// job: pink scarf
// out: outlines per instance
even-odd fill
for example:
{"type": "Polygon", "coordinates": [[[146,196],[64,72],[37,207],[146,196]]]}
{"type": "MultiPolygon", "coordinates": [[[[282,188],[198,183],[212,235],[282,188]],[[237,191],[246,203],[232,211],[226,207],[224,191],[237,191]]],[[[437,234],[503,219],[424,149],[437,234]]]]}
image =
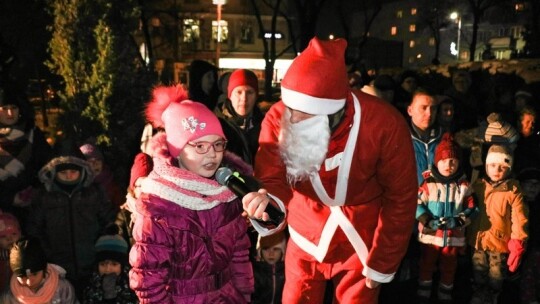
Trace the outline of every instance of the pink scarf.
{"type": "Polygon", "coordinates": [[[50,264],[47,264],[46,276],[42,286],[40,287],[38,291],[34,293],[32,290],[25,286],[20,285],[15,275],[12,276],[10,284],[11,291],[14,296],[20,303],[25,304],[45,304],[50,303],[54,296],[57,289],[60,275],[56,269],[50,264]]]}
{"type": "Polygon", "coordinates": [[[141,185],[142,192],[155,195],[159,197],[177,204],[185,208],[193,210],[206,210],[211,209],[221,203],[230,202],[238,197],[226,187],[221,185],[213,179],[202,177],[197,174],[170,164],[170,162],[161,158],[154,158],[154,166],[153,170],[148,177],[144,179],[141,185]]]}

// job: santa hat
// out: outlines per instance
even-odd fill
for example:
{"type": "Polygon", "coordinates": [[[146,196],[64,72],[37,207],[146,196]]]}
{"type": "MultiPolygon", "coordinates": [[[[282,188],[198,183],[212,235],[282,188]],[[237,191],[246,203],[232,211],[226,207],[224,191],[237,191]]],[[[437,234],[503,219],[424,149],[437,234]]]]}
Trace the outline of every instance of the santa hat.
{"type": "Polygon", "coordinates": [[[13,215],[9,213],[4,213],[0,210],[0,237],[3,237],[9,234],[16,232],[21,232],[19,223],[16,217],[13,215]]]}
{"type": "Polygon", "coordinates": [[[146,109],[147,119],[153,122],[155,127],[161,127],[165,129],[167,146],[171,156],[176,158],[187,143],[207,135],[216,135],[225,138],[222,128],[218,119],[204,104],[188,100],[187,93],[183,87],[179,86],[160,86],[155,88],[153,92],[153,98],[148,105],[146,109]]]}
{"type": "Polygon", "coordinates": [[[117,226],[112,223],[107,229],[106,234],[102,236],[97,240],[95,244],[96,256],[96,262],[101,262],[106,260],[110,260],[118,262],[125,266],[128,262],[128,245],[126,241],[123,237],[118,234],[119,230],[117,226]]]}
{"type": "Polygon", "coordinates": [[[510,150],[507,146],[499,145],[492,145],[489,149],[486,158],[486,165],[491,164],[500,164],[505,165],[511,168],[513,163],[513,159],[512,154],[510,150]]]}
{"type": "Polygon", "coordinates": [[[342,39],[324,41],[317,38],[313,38],[306,49],[294,60],[285,75],[281,83],[281,94],[283,103],[290,108],[310,114],[317,115],[325,115],[334,114],[344,107],[348,95],[350,91],[345,62],[345,50],[347,46],[347,42],[342,39]]]}
{"type": "Polygon", "coordinates": [[[229,99],[233,90],[237,87],[242,85],[251,86],[258,94],[258,80],[256,76],[252,71],[244,69],[238,69],[233,72],[229,77],[227,89],[229,99]]]}
{"type": "Polygon", "coordinates": [[[502,119],[501,115],[498,113],[491,113],[487,118],[488,123],[489,123],[485,132],[485,138],[486,142],[498,144],[511,144],[516,143],[519,138],[519,135],[515,128],[510,124],[502,119]]]}
{"type": "Polygon", "coordinates": [[[451,134],[447,132],[447,133],[443,134],[442,138],[440,142],[437,146],[435,151],[434,162],[435,166],[440,160],[451,158],[460,159],[460,151],[459,146],[455,143],[451,134]]]}

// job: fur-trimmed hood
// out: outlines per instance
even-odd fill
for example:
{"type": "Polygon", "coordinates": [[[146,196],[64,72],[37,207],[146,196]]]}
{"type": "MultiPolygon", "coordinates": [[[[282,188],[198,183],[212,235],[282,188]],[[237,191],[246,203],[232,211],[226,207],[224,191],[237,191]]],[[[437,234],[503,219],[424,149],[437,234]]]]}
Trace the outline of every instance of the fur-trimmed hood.
{"type": "Polygon", "coordinates": [[[82,177],[79,186],[86,187],[90,186],[94,180],[95,176],[88,163],[88,162],[80,158],[73,156],[60,156],[55,158],[54,158],[48,163],[39,171],[38,176],[40,180],[44,185],[47,191],[51,191],[55,181],[56,169],[57,165],[64,164],[74,164],[79,166],[82,168],[81,177],[82,177]]]}

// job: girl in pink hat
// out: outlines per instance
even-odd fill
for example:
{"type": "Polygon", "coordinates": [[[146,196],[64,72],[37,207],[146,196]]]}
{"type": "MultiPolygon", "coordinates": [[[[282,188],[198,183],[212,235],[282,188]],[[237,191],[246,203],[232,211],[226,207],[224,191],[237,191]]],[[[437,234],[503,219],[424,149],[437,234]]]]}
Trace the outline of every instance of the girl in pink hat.
{"type": "Polygon", "coordinates": [[[130,252],[130,284],[142,303],[249,303],[253,290],[253,273],[249,257],[250,242],[248,237],[246,220],[242,216],[243,209],[239,198],[226,187],[219,184],[214,177],[216,171],[224,163],[241,173],[251,174],[251,168],[238,157],[225,151],[227,141],[217,117],[203,104],[187,100],[187,94],[181,86],[171,87],[159,87],[154,90],[153,97],[146,110],[147,118],[159,127],[163,127],[165,131],[154,136],[151,141],[153,148],[153,170],[141,183],[141,195],[135,203],[136,207],[133,232],[135,243],[130,252]]]}

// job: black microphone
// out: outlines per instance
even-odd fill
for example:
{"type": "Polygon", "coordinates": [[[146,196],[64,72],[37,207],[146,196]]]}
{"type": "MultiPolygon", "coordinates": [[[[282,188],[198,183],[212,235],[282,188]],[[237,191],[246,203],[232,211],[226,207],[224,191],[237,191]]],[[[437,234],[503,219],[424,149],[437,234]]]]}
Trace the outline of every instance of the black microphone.
{"type": "MultiPolygon", "coordinates": [[[[245,182],[247,178],[253,179],[255,178],[251,177],[241,176],[239,172],[233,172],[230,168],[222,167],[217,170],[215,175],[217,180],[219,184],[226,186],[234,193],[239,197],[243,197],[247,194],[251,192],[256,192],[259,190],[254,187],[245,182]]],[[[269,216],[270,218],[268,222],[276,226],[277,226],[283,221],[284,217],[284,213],[278,209],[269,202],[266,207],[265,211],[269,216]]]]}

